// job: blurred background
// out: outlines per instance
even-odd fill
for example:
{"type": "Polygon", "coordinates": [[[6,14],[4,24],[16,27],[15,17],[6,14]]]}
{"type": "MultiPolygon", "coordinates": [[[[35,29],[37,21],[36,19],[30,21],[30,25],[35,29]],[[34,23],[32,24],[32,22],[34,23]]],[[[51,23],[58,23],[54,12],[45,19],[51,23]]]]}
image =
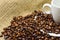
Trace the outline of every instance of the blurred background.
{"type": "MultiPolygon", "coordinates": [[[[2,30],[3,32],[3,28],[9,26],[10,25],[10,21],[14,18],[12,17],[18,16],[22,16],[20,15],[25,16],[31,13],[35,10],[42,10],[42,6],[46,3],[50,3],[52,1],[50,0],[0,0],[0,34],[2,30]]],[[[3,40],[3,38],[0,38],[0,40],[3,40]]]]}

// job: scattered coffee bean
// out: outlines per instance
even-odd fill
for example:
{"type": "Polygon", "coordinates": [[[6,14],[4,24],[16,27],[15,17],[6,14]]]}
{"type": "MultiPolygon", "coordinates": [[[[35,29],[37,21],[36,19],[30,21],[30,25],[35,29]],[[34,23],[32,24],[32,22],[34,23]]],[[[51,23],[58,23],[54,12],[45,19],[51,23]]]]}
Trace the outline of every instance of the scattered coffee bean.
{"type": "Polygon", "coordinates": [[[5,31],[2,32],[2,36],[0,37],[4,36],[4,39],[7,40],[60,40],[60,38],[54,37],[47,35],[48,32],[52,33],[56,33],[56,34],[60,33],[60,25],[54,22],[53,18],[51,14],[46,14],[41,11],[35,11],[30,15],[28,15],[24,17],[20,16],[16,17],[15,16],[11,22],[11,25],[6,28],[2,29],[5,31]],[[46,32],[44,33],[40,31],[42,29],[44,31],[46,32]]]}

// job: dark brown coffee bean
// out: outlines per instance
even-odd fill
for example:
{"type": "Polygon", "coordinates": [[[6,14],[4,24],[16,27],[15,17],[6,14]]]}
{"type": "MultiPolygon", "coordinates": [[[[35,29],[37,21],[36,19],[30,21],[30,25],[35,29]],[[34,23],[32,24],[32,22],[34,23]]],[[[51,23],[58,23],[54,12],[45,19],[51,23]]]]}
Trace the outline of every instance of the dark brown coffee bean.
{"type": "Polygon", "coordinates": [[[3,37],[3,35],[0,35],[0,37],[3,37]]]}
{"type": "Polygon", "coordinates": [[[39,11],[37,10],[36,12],[36,9],[33,13],[24,17],[20,16],[16,17],[15,16],[11,22],[11,25],[10,25],[6,28],[3,29],[2,36],[0,37],[4,36],[4,39],[7,40],[60,40],[60,38],[54,37],[52,37],[47,34],[48,32],[53,33],[58,33],[56,34],[60,33],[60,25],[54,22],[53,18],[51,14],[46,14],[41,11],[39,11]],[[43,30],[44,32],[44,33],[41,31],[39,30],[43,30]]]}

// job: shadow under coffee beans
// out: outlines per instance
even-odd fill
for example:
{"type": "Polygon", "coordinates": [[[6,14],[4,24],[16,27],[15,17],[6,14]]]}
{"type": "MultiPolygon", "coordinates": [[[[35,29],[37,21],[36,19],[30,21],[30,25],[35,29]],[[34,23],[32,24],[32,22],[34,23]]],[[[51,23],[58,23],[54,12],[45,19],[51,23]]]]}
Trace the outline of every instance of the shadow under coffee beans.
{"type": "Polygon", "coordinates": [[[6,28],[2,29],[5,31],[2,32],[2,36],[4,36],[4,39],[7,40],[60,40],[60,38],[47,35],[47,34],[46,33],[53,33],[59,34],[60,32],[60,25],[55,23],[53,19],[51,14],[46,14],[41,11],[35,11],[30,15],[28,15],[24,17],[20,16],[16,17],[15,16],[11,22],[11,25],[6,28]],[[43,31],[47,32],[45,33],[41,32],[40,30],[42,29],[43,31]]]}

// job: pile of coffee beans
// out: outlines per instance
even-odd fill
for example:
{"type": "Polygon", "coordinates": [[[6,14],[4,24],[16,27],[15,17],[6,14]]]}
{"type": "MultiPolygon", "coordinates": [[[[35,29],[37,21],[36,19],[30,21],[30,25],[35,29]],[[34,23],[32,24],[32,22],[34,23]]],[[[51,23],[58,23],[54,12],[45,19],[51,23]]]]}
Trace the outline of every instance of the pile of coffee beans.
{"type": "Polygon", "coordinates": [[[60,38],[55,37],[47,35],[47,33],[56,33],[56,34],[60,33],[60,25],[54,22],[52,15],[50,14],[43,13],[42,11],[35,11],[30,15],[28,15],[24,17],[20,16],[16,17],[15,16],[11,22],[11,25],[6,28],[2,29],[5,31],[2,32],[2,36],[3,36],[5,40],[60,40],[60,38]],[[40,31],[41,29],[45,32],[46,33],[44,33],[40,31]]]}

